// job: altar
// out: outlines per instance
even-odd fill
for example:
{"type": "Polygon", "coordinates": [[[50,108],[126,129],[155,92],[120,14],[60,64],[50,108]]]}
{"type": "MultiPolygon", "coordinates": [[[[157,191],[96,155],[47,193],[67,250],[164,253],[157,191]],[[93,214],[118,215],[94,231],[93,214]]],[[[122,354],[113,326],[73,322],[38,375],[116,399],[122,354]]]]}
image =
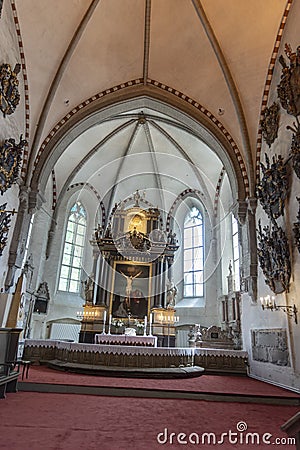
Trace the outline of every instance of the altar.
{"type": "MultiPolygon", "coordinates": [[[[41,340],[25,339],[23,359],[29,360],[34,364],[46,364],[50,367],[62,370],[84,372],[92,374],[116,376],[151,376],[156,378],[160,376],[179,377],[198,376],[204,373],[231,374],[246,374],[248,365],[248,355],[245,351],[226,349],[161,347],[125,345],[77,343],[54,340],[41,340]]],[[[104,336],[114,338],[113,334],[104,336]]]]}
{"type": "Polygon", "coordinates": [[[147,336],[145,335],[137,336],[122,334],[120,335],[116,334],[112,335],[106,334],[95,334],[95,344],[114,345],[136,346],[157,347],[157,336],[147,336]]]}
{"type": "MultiPolygon", "coordinates": [[[[93,265],[91,274],[85,284],[86,291],[83,311],[77,313],[77,317],[81,319],[81,328],[79,336],[79,343],[96,343],[95,336],[100,334],[111,335],[120,334],[125,327],[134,328],[137,332],[142,330],[150,339],[139,337],[128,340],[129,345],[155,346],[164,347],[175,346],[176,323],[175,310],[175,300],[177,289],[173,281],[173,265],[175,254],[179,247],[175,234],[164,225],[164,217],[161,211],[144,198],[137,190],[133,195],[115,205],[113,211],[106,224],[99,225],[92,237],[90,242],[93,249],[93,265]],[[153,334],[157,339],[151,338],[153,334]]],[[[117,338],[123,344],[123,340],[128,338],[117,338]]]]}

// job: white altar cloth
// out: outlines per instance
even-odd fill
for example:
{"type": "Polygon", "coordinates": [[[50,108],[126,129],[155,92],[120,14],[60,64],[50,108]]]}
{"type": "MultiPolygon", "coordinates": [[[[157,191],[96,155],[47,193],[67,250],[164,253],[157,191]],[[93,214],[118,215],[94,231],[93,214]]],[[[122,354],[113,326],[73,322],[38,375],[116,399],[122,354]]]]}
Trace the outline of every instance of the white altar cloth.
{"type": "Polygon", "coordinates": [[[134,336],[122,334],[122,335],[97,334],[95,334],[95,344],[103,344],[122,345],[147,346],[153,347],[157,347],[157,336],[134,336]]]}
{"type": "MultiPolygon", "coordinates": [[[[206,357],[215,356],[238,357],[247,358],[248,354],[246,351],[226,349],[196,348],[161,347],[114,345],[95,344],[77,343],[54,340],[45,340],[25,339],[24,347],[48,347],[57,348],[58,350],[79,351],[86,351],[95,353],[104,352],[102,353],[125,354],[129,355],[138,354],[158,355],[173,356],[188,356],[193,357],[197,355],[206,357]]],[[[108,336],[117,336],[115,335],[105,335],[108,336]]],[[[140,338],[145,336],[136,336],[140,338]]]]}

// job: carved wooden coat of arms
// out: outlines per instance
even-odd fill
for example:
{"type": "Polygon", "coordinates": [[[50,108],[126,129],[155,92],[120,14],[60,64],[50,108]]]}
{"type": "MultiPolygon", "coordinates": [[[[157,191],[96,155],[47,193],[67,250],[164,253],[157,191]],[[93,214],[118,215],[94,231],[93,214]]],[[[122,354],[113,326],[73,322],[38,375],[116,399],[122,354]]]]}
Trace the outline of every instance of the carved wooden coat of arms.
{"type": "Polygon", "coordinates": [[[299,208],[297,216],[297,222],[294,223],[293,229],[295,241],[295,243],[297,247],[299,252],[300,252],[300,197],[296,197],[299,204],[299,208]]]}
{"type": "Polygon", "coordinates": [[[289,290],[289,283],[291,275],[291,268],[289,248],[287,236],[282,228],[277,225],[275,221],[273,221],[272,227],[266,226],[262,229],[260,220],[259,220],[257,233],[258,241],[258,260],[264,274],[266,283],[274,293],[278,294],[289,290]]]}
{"type": "Polygon", "coordinates": [[[266,166],[262,163],[260,164],[263,175],[257,188],[257,195],[264,210],[270,219],[275,219],[284,214],[284,205],[288,190],[288,181],[286,165],[283,160],[282,156],[273,156],[271,165],[267,154],[265,154],[266,166]]]}
{"type": "Polygon", "coordinates": [[[297,123],[293,122],[293,127],[291,126],[287,126],[287,129],[291,130],[293,133],[292,137],[292,141],[290,153],[290,157],[292,161],[292,165],[296,175],[300,180],[300,125],[298,117],[296,117],[297,123]]]}
{"type": "Polygon", "coordinates": [[[0,205],[0,256],[2,256],[3,252],[4,249],[7,242],[8,237],[9,227],[11,220],[11,214],[7,212],[6,213],[6,209],[7,203],[0,205]]]}
{"type": "Polygon", "coordinates": [[[20,64],[16,64],[13,70],[9,64],[5,63],[0,66],[0,108],[4,116],[12,114],[15,110],[20,101],[20,96],[18,88],[19,82],[17,78],[18,73],[20,72],[21,66],[20,64]]]}
{"type": "Polygon", "coordinates": [[[13,138],[7,139],[1,147],[0,145],[0,191],[2,195],[16,180],[18,176],[22,155],[23,149],[27,143],[26,141],[22,139],[22,135],[21,134],[19,143],[17,144],[13,138]]]}
{"type": "Polygon", "coordinates": [[[280,100],[282,107],[291,115],[297,117],[300,113],[300,46],[298,46],[296,52],[293,52],[290,45],[286,43],[285,48],[285,52],[289,60],[289,66],[286,60],[281,54],[279,61],[282,66],[282,71],[281,80],[277,88],[278,96],[280,100]]]}
{"type": "Polygon", "coordinates": [[[268,145],[270,147],[277,137],[279,124],[279,104],[274,102],[269,108],[265,108],[263,115],[263,119],[261,121],[262,135],[264,139],[268,145]]]}

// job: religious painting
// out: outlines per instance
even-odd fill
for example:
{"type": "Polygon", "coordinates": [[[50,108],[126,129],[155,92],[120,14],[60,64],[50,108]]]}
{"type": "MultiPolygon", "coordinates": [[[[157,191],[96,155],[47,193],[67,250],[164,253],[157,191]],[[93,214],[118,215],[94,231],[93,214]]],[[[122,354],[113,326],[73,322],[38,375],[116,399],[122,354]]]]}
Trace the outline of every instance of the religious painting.
{"type": "Polygon", "coordinates": [[[148,315],[150,296],[150,289],[151,269],[150,265],[141,264],[129,262],[116,262],[112,285],[111,308],[111,313],[113,317],[122,318],[127,318],[144,319],[144,317],[148,315]]]}

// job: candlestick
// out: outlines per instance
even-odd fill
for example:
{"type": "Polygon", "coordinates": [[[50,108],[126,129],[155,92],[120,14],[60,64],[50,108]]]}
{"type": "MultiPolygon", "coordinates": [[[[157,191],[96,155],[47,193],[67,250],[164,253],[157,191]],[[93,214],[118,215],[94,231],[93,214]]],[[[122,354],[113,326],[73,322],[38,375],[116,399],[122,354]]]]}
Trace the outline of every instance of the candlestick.
{"type": "Polygon", "coordinates": [[[145,316],[144,321],[144,336],[146,336],[147,324],[147,316],[145,316]]]}
{"type": "Polygon", "coordinates": [[[152,327],[153,317],[153,313],[150,313],[149,328],[149,335],[152,336],[152,327]]]}
{"type": "Polygon", "coordinates": [[[110,313],[109,317],[109,321],[108,334],[110,334],[111,330],[111,326],[112,316],[110,313]]]}
{"type": "Polygon", "coordinates": [[[102,334],[105,334],[105,328],[106,322],[107,312],[108,311],[104,310],[103,319],[103,325],[102,334]]]}

